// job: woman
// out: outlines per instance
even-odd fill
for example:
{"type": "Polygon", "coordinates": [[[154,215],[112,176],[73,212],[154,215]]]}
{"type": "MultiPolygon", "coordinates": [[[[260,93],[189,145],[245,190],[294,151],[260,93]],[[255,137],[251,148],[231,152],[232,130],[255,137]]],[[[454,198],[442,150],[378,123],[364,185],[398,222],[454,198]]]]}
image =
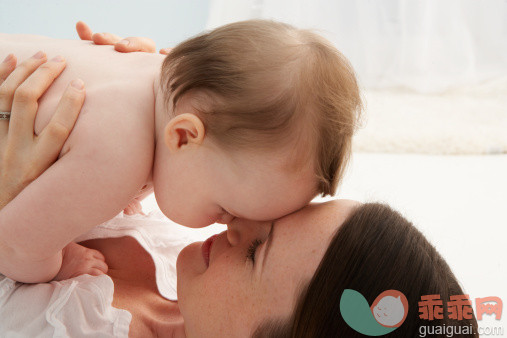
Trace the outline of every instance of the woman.
{"type": "MultiPolygon", "coordinates": [[[[418,317],[418,302],[422,295],[439,294],[445,305],[450,295],[463,294],[458,282],[445,262],[419,231],[400,215],[385,205],[342,200],[310,205],[297,212],[272,222],[254,222],[237,219],[228,225],[228,230],[204,242],[190,244],[181,251],[177,260],[178,302],[170,301],[160,295],[152,256],[131,236],[94,238],[79,243],[103,253],[109,267],[108,276],[79,276],[72,285],[101,278],[114,284],[113,307],[127,310],[132,316],[125,329],[112,330],[114,336],[128,335],[132,337],[162,336],[189,337],[312,337],[361,336],[344,321],[340,309],[340,299],[345,289],[353,289],[364,295],[369,305],[383,291],[393,289],[402,292],[408,300],[408,312],[405,322],[390,335],[404,337],[417,335],[420,326],[455,325],[478,327],[475,318],[455,322],[445,315],[441,320],[425,321],[418,317]]],[[[4,206],[54,161],[75,120],[75,116],[83,102],[84,92],[70,88],[64,95],[53,120],[41,135],[34,137],[33,124],[38,99],[53,80],[53,76],[39,69],[33,73],[20,69],[13,73],[15,63],[11,61],[0,65],[0,119],[0,206],[4,206]],[[33,96],[24,95],[29,88],[33,96]],[[6,90],[6,82],[12,90],[6,90]]],[[[80,307],[71,309],[54,327],[62,335],[68,334],[65,321],[80,316],[80,307]]],[[[88,301],[102,297],[101,290],[90,290],[88,301]]],[[[103,334],[107,328],[96,328],[98,332],[80,332],[94,336],[103,334]]],[[[8,243],[2,243],[0,238],[0,248],[8,251],[8,243]]],[[[9,298],[0,305],[9,307],[9,298]]],[[[25,320],[27,327],[32,319],[27,316],[25,320]]]]}

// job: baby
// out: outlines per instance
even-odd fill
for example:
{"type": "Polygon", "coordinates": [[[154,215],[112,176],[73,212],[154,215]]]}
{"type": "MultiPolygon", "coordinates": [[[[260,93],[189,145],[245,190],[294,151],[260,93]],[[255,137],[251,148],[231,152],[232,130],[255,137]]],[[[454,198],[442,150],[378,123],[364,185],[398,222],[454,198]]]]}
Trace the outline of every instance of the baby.
{"type": "MultiPolygon", "coordinates": [[[[24,190],[0,212],[0,249],[0,273],[19,281],[31,283],[68,278],[73,274],[62,265],[62,248],[70,258],[83,253],[72,240],[95,226],[113,217],[128,205],[150,192],[153,185],[157,202],[163,213],[175,222],[192,227],[202,227],[217,222],[227,223],[235,217],[257,220],[272,220],[298,210],[318,194],[333,195],[346,165],[361,102],[355,76],[347,60],[324,39],[313,33],[280,23],[258,20],[230,24],[186,41],[175,47],[167,57],[145,53],[119,54],[109,46],[93,46],[90,42],[59,40],[37,36],[0,34],[0,59],[12,53],[23,60],[41,49],[50,55],[63,55],[66,60],[66,69],[40,100],[34,131],[40,132],[48,122],[65,86],[77,76],[86,83],[87,97],[79,118],[56,163],[24,190]]],[[[45,53],[37,53],[24,64],[45,61],[45,53]]],[[[57,57],[47,63],[54,67],[64,63],[57,57]]]]}

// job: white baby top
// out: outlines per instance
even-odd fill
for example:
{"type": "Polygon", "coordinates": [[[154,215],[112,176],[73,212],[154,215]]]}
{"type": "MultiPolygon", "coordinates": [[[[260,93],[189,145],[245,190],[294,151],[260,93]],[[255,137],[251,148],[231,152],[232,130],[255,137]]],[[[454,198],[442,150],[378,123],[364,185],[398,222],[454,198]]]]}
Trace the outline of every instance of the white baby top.
{"type": "MultiPolygon", "coordinates": [[[[128,311],[112,307],[114,287],[112,279],[106,275],[96,276],[84,275],[64,281],[36,284],[25,284],[16,282],[0,274],[0,337],[128,337],[129,325],[132,317],[128,311]]],[[[76,238],[76,242],[98,238],[110,238],[128,236],[135,238],[139,243],[152,257],[155,265],[157,286],[161,295],[170,300],[177,300],[176,283],[176,262],[179,252],[187,245],[192,242],[206,239],[210,234],[210,230],[197,230],[183,227],[172,222],[157,210],[147,216],[139,215],[127,216],[120,214],[111,220],[96,227],[82,236],[76,238]]]]}

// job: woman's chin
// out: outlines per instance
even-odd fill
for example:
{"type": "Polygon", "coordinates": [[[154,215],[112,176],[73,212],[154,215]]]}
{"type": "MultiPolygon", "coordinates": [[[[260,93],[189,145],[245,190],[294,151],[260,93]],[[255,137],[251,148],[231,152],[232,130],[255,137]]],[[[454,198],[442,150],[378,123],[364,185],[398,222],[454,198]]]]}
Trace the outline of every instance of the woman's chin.
{"type": "Polygon", "coordinates": [[[194,278],[203,273],[207,270],[207,266],[202,253],[202,242],[195,242],[188,245],[182,249],[178,256],[176,266],[178,287],[187,283],[190,279],[194,278]]]}

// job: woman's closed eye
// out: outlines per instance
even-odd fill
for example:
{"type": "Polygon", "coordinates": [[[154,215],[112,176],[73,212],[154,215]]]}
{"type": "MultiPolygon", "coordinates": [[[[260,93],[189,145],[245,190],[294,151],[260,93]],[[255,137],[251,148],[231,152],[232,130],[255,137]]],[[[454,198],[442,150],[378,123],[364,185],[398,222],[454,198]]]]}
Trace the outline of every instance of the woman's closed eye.
{"type": "Polygon", "coordinates": [[[251,260],[254,265],[255,262],[255,255],[257,247],[262,244],[262,241],[259,239],[254,239],[251,243],[247,251],[247,255],[246,257],[251,260]]]}

